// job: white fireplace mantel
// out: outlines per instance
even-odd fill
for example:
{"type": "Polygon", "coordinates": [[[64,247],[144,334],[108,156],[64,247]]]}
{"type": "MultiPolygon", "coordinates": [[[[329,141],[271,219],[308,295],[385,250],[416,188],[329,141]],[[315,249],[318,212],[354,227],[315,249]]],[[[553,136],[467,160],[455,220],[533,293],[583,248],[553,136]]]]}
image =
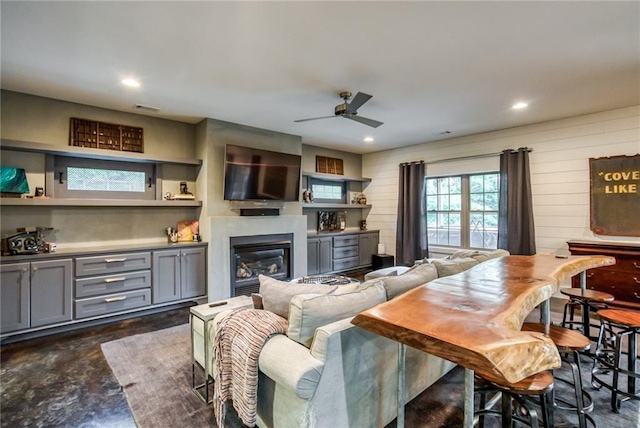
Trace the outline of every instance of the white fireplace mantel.
{"type": "Polygon", "coordinates": [[[307,218],[303,215],[283,215],[279,216],[220,216],[210,217],[210,244],[209,252],[210,264],[208,272],[208,301],[214,301],[229,298],[231,293],[230,288],[231,275],[230,268],[230,238],[233,237],[293,233],[293,252],[294,252],[292,277],[306,276],[307,270],[307,218]]]}

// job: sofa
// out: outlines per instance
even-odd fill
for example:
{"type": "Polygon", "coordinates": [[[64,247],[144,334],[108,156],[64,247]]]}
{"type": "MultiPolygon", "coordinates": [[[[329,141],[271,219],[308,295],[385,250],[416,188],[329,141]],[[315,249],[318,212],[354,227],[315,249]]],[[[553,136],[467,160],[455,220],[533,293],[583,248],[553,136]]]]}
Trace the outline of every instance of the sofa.
{"type": "MultiPolygon", "coordinates": [[[[351,324],[351,319],[357,314],[436,278],[459,273],[487,259],[509,255],[506,251],[499,250],[492,252],[459,252],[444,259],[429,259],[408,268],[378,276],[361,283],[336,286],[285,283],[268,277],[260,277],[260,292],[263,309],[272,311],[288,319],[288,333],[274,335],[267,340],[260,354],[259,362],[257,425],[264,428],[317,427],[383,427],[397,417],[397,397],[398,343],[364,330],[351,324]]],[[[406,350],[406,401],[410,401],[456,366],[452,363],[409,347],[406,350]]],[[[212,344],[217,324],[229,311],[219,314],[209,326],[208,335],[212,344]]]]}

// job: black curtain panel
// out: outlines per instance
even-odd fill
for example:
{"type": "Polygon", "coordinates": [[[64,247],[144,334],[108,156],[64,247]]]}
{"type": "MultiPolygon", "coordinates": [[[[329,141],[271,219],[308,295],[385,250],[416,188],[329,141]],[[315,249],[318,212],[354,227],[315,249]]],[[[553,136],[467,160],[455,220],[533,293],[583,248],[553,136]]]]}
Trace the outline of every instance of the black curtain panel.
{"type": "Polygon", "coordinates": [[[398,265],[411,266],[417,260],[428,256],[428,246],[426,228],[426,222],[424,198],[425,172],[425,165],[423,161],[399,164],[399,182],[397,228],[396,245],[396,260],[398,265]]]}
{"type": "Polygon", "coordinates": [[[529,163],[529,149],[521,148],[517,150],[504,150],[500,157],[500,192],[499,211],[498,248],[507,250],[514,255],[532,255],[536,253],[535,236],[529,163]]]}

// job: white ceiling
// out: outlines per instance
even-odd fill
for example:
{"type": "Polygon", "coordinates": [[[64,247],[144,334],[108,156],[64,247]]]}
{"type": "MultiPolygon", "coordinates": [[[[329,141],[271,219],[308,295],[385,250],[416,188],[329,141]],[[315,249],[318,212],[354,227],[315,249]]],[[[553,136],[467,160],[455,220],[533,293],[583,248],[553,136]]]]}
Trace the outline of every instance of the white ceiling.
{"type": "Polygon", "coordinates": [[[1,2],[1,87],[5,89],[134,113],[134,103],[161,108],[154,116],[195,123],[206,117],[302,136],[303,143],[364,153],[640,104],[640,2],[176,2],[1,2]],[[374,97],[359,109],[359,114],[385,123],[376,129],[341,117],[294,124],[295,119],[331,115],[341,90],[362,91],[374,97]],[[124,77],[136,77],[142,87],[130,90],[119,82],[124,77]],[[509,109],[518,100],[531,104],[526,110],[509,109]],[[374,143],[361,142],[366,135],[376,138],[374,143]],[[447,137],[438,134],[450,130],[447,137]]]}

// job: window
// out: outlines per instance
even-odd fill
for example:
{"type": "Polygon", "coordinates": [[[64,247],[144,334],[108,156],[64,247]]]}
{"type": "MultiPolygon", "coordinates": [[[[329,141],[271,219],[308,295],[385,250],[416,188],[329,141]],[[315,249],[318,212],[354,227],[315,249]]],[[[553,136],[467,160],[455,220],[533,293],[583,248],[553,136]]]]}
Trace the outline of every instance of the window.
{"type": "Polygon", "coordinates": [[[107,161],[77,158],[55,157],[54,162],[54,189],[56,197],[63,198],[112,199],[129,199],[150,200],[155,199],[155,192],[154,165],[148,164],[114,161],[107,161]]]}
{"type": "Polygon", "coordinates": [[[341,203],[345,203],[346,199],[345,184],[342,182],[336,182],[318,179],[310,179],[309,182],[310,189],[312,192],[314,201],[318,202],[341,203]]]}
{"type": "Polygon", "coordinates": [[[138,171],[129,171],[91,168],[81,168],[68,166],[67,169],[67,177],[68,181],[67,186],[68,190],[107,191],[136,192],[144,192],[145,182],[145,173],[138,171]]]}
{"type": "Polygon", "coordinates": [[[493,249],[497,248],[499,185],[499,173],[487,173],[483,174],[464,175],[445,177],[426,178],[426,195],[427,231],[430,244],[467,248],[478,248],[493,249]]]}

